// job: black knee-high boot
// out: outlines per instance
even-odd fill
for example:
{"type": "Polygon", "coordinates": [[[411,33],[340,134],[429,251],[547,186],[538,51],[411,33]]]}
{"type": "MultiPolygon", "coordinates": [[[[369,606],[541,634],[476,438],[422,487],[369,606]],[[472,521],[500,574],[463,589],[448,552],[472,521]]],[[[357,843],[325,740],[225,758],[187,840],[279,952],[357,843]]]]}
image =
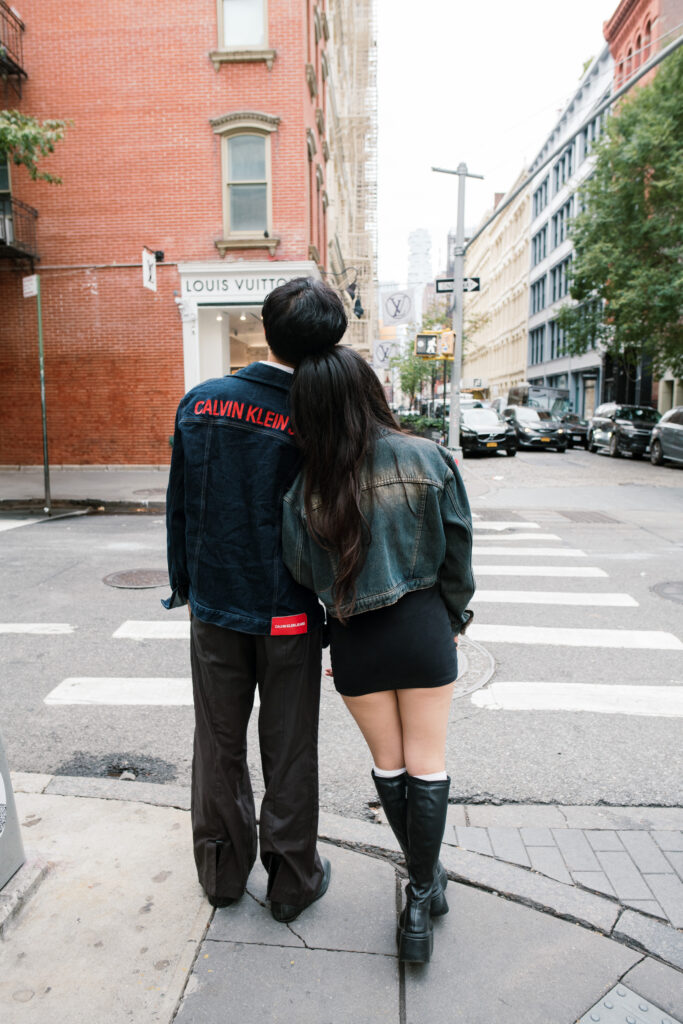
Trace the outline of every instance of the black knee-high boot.
{"type": "Polygon", "coordinates": [[[407,776],[407,814],[408,864],[409,882],[406,888],[406,905],[400,916],[398,937],[399,961],[416,962],[429,962],[433,946],[433,932],[430,910],[434,881],[434,877],[445,826],[450,780],[427,781],[407,776]]]}
{"type": "MultiPolygon", "coordinates": [[[[407,797],[406,786],[407,772],[391,778],[376,776],[373,770],[372,776],[380,801],[388,822],[400,846],[407,864],[409,859],[407,829],[407,797]]],[[[437,859],[430,909],[431,917],[445,915],[449,909],[444,890],[448,882],[448,876],[441,863],[437,859]]]]}

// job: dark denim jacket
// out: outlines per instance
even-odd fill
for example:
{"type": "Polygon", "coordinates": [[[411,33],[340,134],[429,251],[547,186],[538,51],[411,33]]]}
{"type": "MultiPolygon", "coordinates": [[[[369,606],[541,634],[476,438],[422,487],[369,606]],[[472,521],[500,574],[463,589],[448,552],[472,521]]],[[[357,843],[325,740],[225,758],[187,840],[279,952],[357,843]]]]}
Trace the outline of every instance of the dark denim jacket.
{"type": "Polygon", "coordinates": [[[177,413],[167,501],[168,562],[172,596],[162,604],[171,609],[189,602],[194,615],[203,620],[241,632],[264,635],[286,635],[294,624],[273,624],[273,619],[307,616],[308,631],[322,624],[324,615],[316,596],[295,582],[282,562],[281,529],[283,497],[299,470],[300,456],[290,428],[288,398],[292,375],[263,363],[254,363],[233,375],[207,381],[190,390],[181,401],[177,413]]]}
{"type": "MultiPolygon", "coordinates": [[[[464,611],[475,590],[471,564],[472,532],[469,504],[459,471],[450,453],[433,442],[383,429],[375,447],[372,471],[366,465],[363,476],[361,505],[369,519],[371,538],[365,562],[356,582],[355,614],[395,603],[407,592],[427,588],[438,582],[454,633],[458,634],[470,618],[464,611]],[[373,510],[370,515],[368,496],[373,495],[373,510]]],[[[296,580],[315,591],[328,610],[333,610],[334,558],[314,542],[307,531],[303,497],[303,475],[299,475],[285,497],[283,521],[283,559],[296,580]]]]}

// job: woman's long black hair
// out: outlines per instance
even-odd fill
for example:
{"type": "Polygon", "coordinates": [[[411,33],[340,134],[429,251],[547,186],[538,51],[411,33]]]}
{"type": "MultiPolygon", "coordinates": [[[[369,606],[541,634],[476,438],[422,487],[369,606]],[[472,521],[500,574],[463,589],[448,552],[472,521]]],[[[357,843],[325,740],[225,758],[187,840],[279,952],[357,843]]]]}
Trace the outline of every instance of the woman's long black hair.
{"type": "Polygon", "coordinates": [[[366,460],[371,460],[380,428],[399,429],[375,372],[363,358],[351,348],[338,345],[325,351],[302,359],[295,372],[290,395],[293,430],[303,453],[305,480],[304,499],[308,528],[313,539],[336,557],[336,571],[333,589],[334,615],[343,621],[353,611],[356,579],[365,559],[369,538],[369,525],[361,509],[361,469],[366,460]],[[313,512],[313,495],[317,506],[313,512]]]}

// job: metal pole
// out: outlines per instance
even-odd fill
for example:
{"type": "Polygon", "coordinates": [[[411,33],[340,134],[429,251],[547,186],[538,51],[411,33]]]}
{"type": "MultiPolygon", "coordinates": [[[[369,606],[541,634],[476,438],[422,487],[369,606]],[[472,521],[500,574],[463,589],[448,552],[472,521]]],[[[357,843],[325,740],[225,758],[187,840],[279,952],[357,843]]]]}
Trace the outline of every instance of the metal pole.
{"type": "Polygon", "coordinates": [[[44,512],[49,515],[51,514],[51,501],[49,471],[47,427],[46,406],[44,359],[42,320],[41,291],[40,276],[36,274],[37,282],[37,312],[38,324],[39,358],[42,419],[45,503],[44,512]]]}

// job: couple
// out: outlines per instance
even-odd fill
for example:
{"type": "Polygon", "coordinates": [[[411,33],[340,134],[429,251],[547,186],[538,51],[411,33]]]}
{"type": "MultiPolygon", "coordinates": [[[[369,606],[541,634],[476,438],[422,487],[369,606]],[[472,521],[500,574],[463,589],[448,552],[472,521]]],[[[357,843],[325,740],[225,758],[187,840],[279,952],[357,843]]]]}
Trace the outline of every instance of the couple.
{"type": "Polygon", "coordinates": [[[461,479],[451,455],[434,443],[400,433],[374,370],[352,349],[339,345],[348,323],[338,293],[314,278],[296,278],[270,292],[261,311],[270,357],[226,377],[201,383],[182,398],[177,415],[167,503],[168,556],[172,596],[164,603],[169,609],[190,603],[195,727],[192,779],[193,844],[199,879],[212,905],[226,907],[242,896],[258,851],[255,809],[246,756],[246,733],[257,685],[260,698],[258,730],[265,787],[258,832],[260,858],[268,874],[268,896],[274,919],[288,923],[326,892],[330,879],[330,862],[317,853],[318,795],[317,743],[323,630],[329,633],[334,683],[365,738],[374,762],[372,775],[383,809],[404,853],[408,870],[407,901],[399,922],[399,959],[415,962],[429,961],[433,943],[431,917],[446,913],[446,875],[438,859],[448,802],[449,781],[445,769],[446,730],[457,665],[455,642],[472,614],[465,609],[473,593],[471,515],[461,479]]]}

